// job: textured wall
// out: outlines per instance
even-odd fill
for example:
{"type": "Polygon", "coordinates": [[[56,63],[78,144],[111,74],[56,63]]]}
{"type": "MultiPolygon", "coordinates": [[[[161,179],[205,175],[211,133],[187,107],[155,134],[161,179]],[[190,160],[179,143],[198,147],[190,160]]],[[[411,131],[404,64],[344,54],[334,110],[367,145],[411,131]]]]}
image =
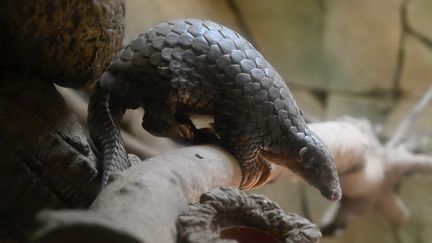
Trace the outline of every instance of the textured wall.
{"type": "MultiPolygon", "coordinates": [[[[344,115],[369,118],[383,131],[384,136],[390,135],[399,122],[432,82],[432,0],[354,0],[350,1],[336,0],[254,0],[179,0],[175,1],[139,0],[127,0],[127,37],[132,38],[154,24],[162,20],[184,17],[204,18],[219,22],[239,32],[251,40],[264,55],[286,79],[299,105],[306,113],[321,119],[331,119],[344,115]]],[[[345,235],[337,238],[324,240],[323,242],[399,242],[428,242],[432,242],[432,223],[431,219],[432,191],[430,185],[432,176],[418,176],[407,179],[402,185],[401,194],[403,199],[412,211],[413,219],[408,225],[394,231],[385,220],[376,212],[372,211],[363,216],[356,218],[345,235]]],[[[288,211],[301,213],[299,201],[298,185],[287,179],[274,184],[269,185],[259,190],[278,202],[288,211]]],[[[432,106],[431,104],[417,122],[410,141],[426,147],[428,138],[432,137],[432,106]]],[[[307,187],[307,193],[311,207],[313,219],[317,221],[328,204],[318,193],[307,187]]]]}

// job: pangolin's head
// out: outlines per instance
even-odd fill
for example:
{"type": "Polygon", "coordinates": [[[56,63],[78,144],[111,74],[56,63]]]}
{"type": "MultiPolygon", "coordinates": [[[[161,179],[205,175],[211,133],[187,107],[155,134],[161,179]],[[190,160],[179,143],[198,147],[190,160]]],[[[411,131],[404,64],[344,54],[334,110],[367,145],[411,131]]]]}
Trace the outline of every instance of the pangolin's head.
{"type": "Polygon", "coordinates": [[[334,161],[328,150],[324,145],[311,143],[305,146],[299,150],[298,155],[297,161],[298,165],[296,173],[300,175],[303,179],[316,188],[320,191],[323,196],[332,201],[341,199],[342,194],[339,182],[339,178],[336,170],[334,161]]]}
{"type": "Polygon", "coordinates": [[[300,177],[311,185],[319,190],[324,197],[332,201],[341,199],[342,194],[338,174],[337,174],[334,161],[327,147],[323,145],[316,135],[309,130],[307,130],[307,136],[298,136],[295,138],[287,140],[285,148],[289,148],[284,151],[284,149],[277,151],[263,151],[259,154],[267,160],[287,168],[294,174],[300,177]]]}

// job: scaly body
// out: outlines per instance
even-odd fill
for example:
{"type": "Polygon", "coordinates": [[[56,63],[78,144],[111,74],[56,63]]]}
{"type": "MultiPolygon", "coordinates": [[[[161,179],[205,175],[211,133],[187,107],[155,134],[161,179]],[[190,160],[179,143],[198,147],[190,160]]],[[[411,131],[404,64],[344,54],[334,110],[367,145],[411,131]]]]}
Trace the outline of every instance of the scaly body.
{"type": "MultiPolygon", "coordinates": [[[[333,161],[326,148],[308,128],[284,80],[254,47],[237,33],[227,28],[210,21],[191,19],[184,19],[167,22],[157,25],[128,44],[118,55],[98,81],[97,92],[93,96],[89,109],[90,114],[89,125],[92,138],[100,149],[104,151],[121,145],[122,149],[117,149],[117,154],[124,152],[123,145],[110,142],[105,136],[118,136],[115,140],[120,139],[118,132],[109,134],[106,130],[115,129],[122,109],[112,112],[108,106],[116,102],[108,102],[108,96],[124,104],[123,108],[144,107],[143,127],[153,134],[191,140],[208,133],[210,129],[195,129],[187,114],[192,113],[208,114],[214,117],[214,125],[212,129],[222,145],[239,160],[244,175],[242,187],[248,188],[264,182],[271,169],[270,161],[286,166],[320,190],[325,197],[332,199],[340,198],[339,184],[333,161]],[[103,112],[103,116],[91,116],[97,112],[103,112]],[[100,121],[105,121],[105,125],[101,127],[100,121]]],[[[108,151],[104,157],[104,184],[113,168],[123,169],[129,166],[127,157],[117,158],[113,151],[108,151]]]]}

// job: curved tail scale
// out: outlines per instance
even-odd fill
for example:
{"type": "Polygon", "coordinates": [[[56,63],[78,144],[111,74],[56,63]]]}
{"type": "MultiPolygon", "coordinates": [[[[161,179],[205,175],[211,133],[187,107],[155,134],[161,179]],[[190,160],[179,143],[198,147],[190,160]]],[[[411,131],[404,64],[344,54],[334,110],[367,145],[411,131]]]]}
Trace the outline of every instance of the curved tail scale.
{"type": "MultiPolygon", "coordinates": [[[[98,150],[103,154],[102,173],[102,178],[101,182],[102,186],[106,185],[110,176],[113,172],[120,171],[129,168],[131,164],[128,158],[124,143],[118,126],[121,115],[122,114],[112,114],[112,110],[110,108],[109,93],[101,88],[99,82],[96,82],[94,89],[90,98],[88,110],[88,123],[90,136],[98,150]]],[[[119,110],[114,110],[115,113],[119,113],[119,110]]]]}

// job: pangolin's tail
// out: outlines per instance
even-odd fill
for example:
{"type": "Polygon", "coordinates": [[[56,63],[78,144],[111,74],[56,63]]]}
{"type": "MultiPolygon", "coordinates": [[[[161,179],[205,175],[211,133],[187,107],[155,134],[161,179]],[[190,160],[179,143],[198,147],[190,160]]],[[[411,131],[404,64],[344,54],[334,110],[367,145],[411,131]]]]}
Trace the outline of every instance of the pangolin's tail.
{"type": "Polygon", "coordinates": [[[98,150],[103,154],[102,173],[102,187],[108,182],[109,177],[112,173],[124,170],[131,166],[119,128],[120,119],[124,112],[124,108],[122,108],[120,104],[114,104],[110,98],[109,93],[102,88],[97,81],[90,98],[88,109],[88,120],[87,120],[90,136],[98,150]]]}

